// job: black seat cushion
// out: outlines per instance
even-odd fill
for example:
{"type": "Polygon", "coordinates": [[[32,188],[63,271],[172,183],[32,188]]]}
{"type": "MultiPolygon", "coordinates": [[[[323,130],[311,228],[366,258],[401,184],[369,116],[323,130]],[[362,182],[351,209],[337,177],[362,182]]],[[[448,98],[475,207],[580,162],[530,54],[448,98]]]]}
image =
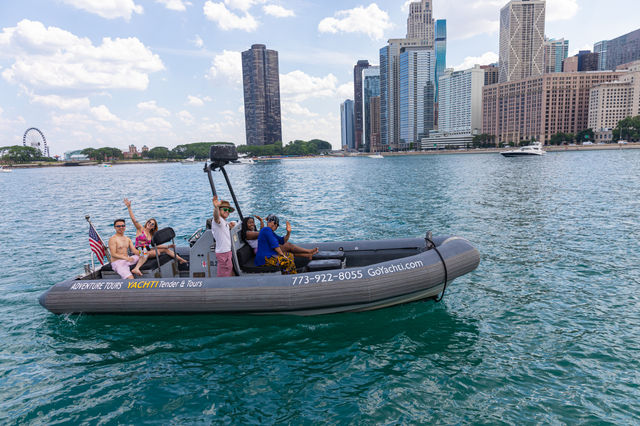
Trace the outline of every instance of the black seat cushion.
{"type": "Polygon", "coordinates": [[[338,259],[325,259],[321,260],[313,260],[307,264],[308,271],[317,271],[335,269],[340,269],[342,266],[342,262],[338,259]]]}
{"type": "Polygon", "coordinates": [[[313,260],[335,259],[340,259],[340,260],[344,259],[345,255],[346,254],[342,251],[319,251],[313,256],[313,260]]]}
{"type": "Polygon", "coordinates": [[[265,265],[261,266],[255,266],[255,255],[252,248],[248,244],[244,244],[237,252],[238,262],[242,270],[247,273],[259,273],[278,272],[280,268],[265,265]]]}
{"type": "Polygon", "coordinates": [[[152,247],[166,243],[170,241],[175,238],[175,233],[173,229],[169,227],[167,227],[158,231],[153,235],[151,243],[152,247]]]}

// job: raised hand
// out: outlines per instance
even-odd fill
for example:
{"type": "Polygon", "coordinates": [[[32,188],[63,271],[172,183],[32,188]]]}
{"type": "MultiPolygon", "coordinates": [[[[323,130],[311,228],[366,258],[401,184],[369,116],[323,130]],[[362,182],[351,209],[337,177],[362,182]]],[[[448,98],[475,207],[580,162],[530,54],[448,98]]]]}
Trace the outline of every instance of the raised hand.
{"type": "Polygon", "coordinates": [[[289,222],[290,221],[286,221],[286,230],[289,234],[291,232],[292,228],[289,222]]]}
{"type": "Polygon", "coordinates": [[[221,201],[219,201],[217,196],[214,196],[213,199],[213,204],[215,207],[219,207],[221,205],[221,201]]]}
{"type": "Polygon", "coordinates": [[[130,201],[126,198],[124,198],[124,203],[128,209],[131,205],[131,201],[130,201]]]}

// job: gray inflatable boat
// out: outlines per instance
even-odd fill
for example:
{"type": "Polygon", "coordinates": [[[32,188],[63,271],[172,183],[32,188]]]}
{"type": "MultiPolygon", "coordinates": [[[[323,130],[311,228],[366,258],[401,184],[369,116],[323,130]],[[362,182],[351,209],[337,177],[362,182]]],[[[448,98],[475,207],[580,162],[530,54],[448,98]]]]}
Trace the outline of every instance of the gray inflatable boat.
{"type": "MultiPolygon", "coordinates": [[[[240,226],[231,230],[235,277],[216,277],[215,241],[210,229],[200,230],[189,239],[190,246],[175,249],[189,264],[180,264],[167,255],[153,256],[142,266],[143,277],[124,281],[107,265],[79,277],[57,283],[39,297],[40,304],[53,313],[135,314],[168,313],[230,313],[311,315],[372,310],[430,298],[441,299],[449,283],[456,278],[474,270],[479,265],[479,253],[467,240],[454,236],[431,237],[430,231],[424,238],[331,242],[299,244],[305,248],[318,247],[321,251],[311,260],[296,259],[298,274],[282,275],[279,270],[267,266],[255,267],[253,250],[240,238],[240,226]]],[[[241,218],[242,214],[223,166],[237,156],[234,146],[217,146],[211,148],[211,163],[206,166],[212,190],[216,194],[211,172],[219,168],[224,175],[241,218]]],[[[152,246],[172,242],[175,236],[172,228],[164,228],[154,235],[152,246]]]]}

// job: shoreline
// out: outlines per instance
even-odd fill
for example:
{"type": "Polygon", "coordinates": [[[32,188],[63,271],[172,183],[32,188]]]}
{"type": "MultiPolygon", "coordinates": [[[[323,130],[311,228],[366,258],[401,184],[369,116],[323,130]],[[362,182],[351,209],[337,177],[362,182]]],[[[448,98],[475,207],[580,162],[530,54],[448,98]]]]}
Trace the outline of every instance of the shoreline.
{"type": "MultiPolygon", "coordinates": [[[[438,155],[471,154],[496,154],[506,150],[513,149],[513,147],[506,147],[504,148],[479,148],[447,150],[437,150],[393,152],[379,152],[384,156],[438,155]]],[[[640,149],[640,142],[635,142],[622,145],[618,144],[594,145],[579,145],[571,146],[567,145],[557,146],[544,146],[543,149],[548,152],[582,151],[617,150],[636,149],[640,149]]],[[[106,163],[99,163],[94,161],[80,162],[76,165],[68,166],[65,161],[59,161],[55,162],[43,162],[9,165],[3,165],[13,169],[42,168],[49,167],[72,167],[99,166],[106,163]]],[[[285,156],[257,158],[257,161],[270,161],[288,159],[343,158],[348,157],[366,157],[372,153],[337,153],[333,154],[312,156],[285,156]]],[[[109,163],[113,166],[137,164],[179,163],[183,160],[120,160],[120,161],[109,163]]]]}

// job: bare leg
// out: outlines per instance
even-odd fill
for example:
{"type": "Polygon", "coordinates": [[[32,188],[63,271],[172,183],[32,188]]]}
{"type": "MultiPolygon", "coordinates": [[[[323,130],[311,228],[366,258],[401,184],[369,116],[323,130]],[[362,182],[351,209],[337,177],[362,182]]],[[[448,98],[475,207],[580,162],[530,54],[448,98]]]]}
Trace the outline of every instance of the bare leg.
{"type": "Polygon", "coordinates": [[[169,247],[163,246],[158,246],[158,252],[162,254],[163,253],[168,255],[173,258],[175,257],[181,263],[187,263],[187,261],[181,257],[176,253],[174,257],[174,252],[169,247]]]}
{"type": "Polygon", "coordinates": [[[309,249],[305,249],[288,242],[281,246],[281,248],[283,251],[292,253],[294,256],[312,258],[314,254],[315,254],[320,250],[317,248],[309,249]]]}
{"type": "Polygon", "coordinates": [[[141,266],[145,263],[149,256],[145,255],[140,255],[139,259],[137,263],[133,269],[131,269],[132,274],[138,275],[141,276],[143,275],[140,269],[141,266]]]}

